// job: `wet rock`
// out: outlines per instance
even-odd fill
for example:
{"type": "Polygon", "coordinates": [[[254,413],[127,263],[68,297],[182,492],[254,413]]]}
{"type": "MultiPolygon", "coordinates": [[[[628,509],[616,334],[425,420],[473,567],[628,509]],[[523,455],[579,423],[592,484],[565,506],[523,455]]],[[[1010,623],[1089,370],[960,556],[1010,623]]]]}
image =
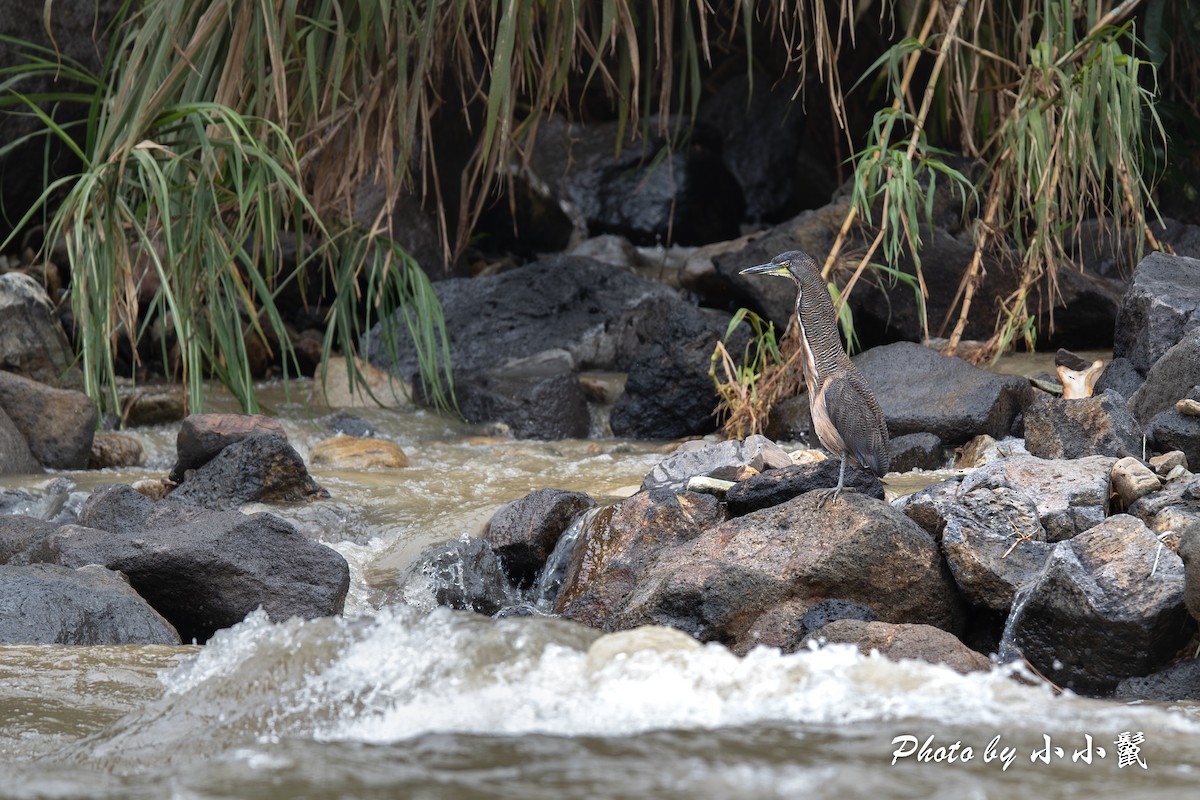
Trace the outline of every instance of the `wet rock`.
{"type": "Polygon", "coordinates": [[[1192,388],[1200,384],[1200,316],[1197,316],[1197,328],[1191,330],[1165,352],[1146,374],[1146,380],[1130,399],[1130,407],[1135,417],[1145,425],[1161,412],[1174,409],[1176,402],[1187,395],[1192,388]]]}
{"type": "Polygon", "coordinates": [[[214,510],[235,509],[246,503],[257,501],[269,503],[299,503],[327,497],[328,493],[310,476],[301,456],[277,433],[256,433],[240,439],[225,447],[211,459],[198,468],[188,469],[183,482],[169,494],[168,501],[181,505],[214,510]]]}
{"type": "Polygon", "coordinates": [[[1055,542],[1070,538],[1103,522],[1108,513],[1109,475],[1117,459],[1105,456],[1096,456],[1067,460],[1050,460],[1029,456],[1014,456],[980,468],[963,479],[960,493],[967,493],[979,487],[1004,487],[1033,500],[1048,541],[1055,542]]]}
{"type": "Polygon", "coordinates": [[[875,651],[894,661],[913,659],[947,666],[960,673],[991,670],[992,662],[986,656],[969,648],[951,633],[933,626],[920,624],[897,624],[843,619],[830,622],[820,630],[819,639],[826,643],[846,643],[856,645],[865,656],[875,651]]]}
{"type": "Polygon", "coordinates": [[[1128,358],[1115,358],[1106,365],[1097,380],[1093,388],[1093,394],[1098,395],[1110,390],[1115,391],[1127,400],[1131,398],[1144,381],[1143,377],[1136,369],[1128,358]]]}
{"type": "Polygon", "coordinates": [[[489,616],[517,602],[518,598],[512,586],[506,580],[503,569],[496,555],[485,541],[476,537],[466,537],[426,548],[401,578],[396,591],[388,598],[388,602],[402,602],[420,607],[446,606],[454,609],[471,611],[489,616]]]}
{"type": "Polygon", "coordinates": [[[874,610],[860,603],[834,598],[819,601],[807,609],[799,621],[799,628],[806,635],[816,633],[835,620],[848,620],[866,622],[873,622],[878,621],[878,615],[874,610]]]}
{"type": "MultiPolygon", "coordinates": [[[[832,458],[813,463],[791,465],[778,469],[774,469],[741,481],[728,491],[726,498],[730,516],[739,516],[768,507],[778,505],[803,494],[820,489],[828,489],[836,487],[840,468],[840,458],[832,458]]],[[[879,479],[868,470],[847,462],[843,491],[860,493],[880,500],[884,500],[884,489],[879,479]]]]}
{"type": "Polygon", "coordinates": [[[890,470],[897,473],[906,473],[915,469],[934,470],[941,468],[944,464],[942,440],[937,435],[927,432],[916,432],[893,438],[888,442],[890,470]]]}
{"type": "Polygon", "coordinates": [[[42,466],[33,455],[23,435],[4,412],[0,407],[0,474],[42,473],[42,466]]]}
{"type": "Polygon", "coordinates": [[[616,614],[662,554],[667,561],[675,560],[675,547],[700,535],[705,528],[722,521],[723,514],[715,497],[697,494],[679,494],[663,489],[644,492],[601,510],[584,530],[582,539],[577,545],[555,603],[555,612],[570,619],[609,631],[632,626],[615,623],[616,614]]]}
{"type": "Polygon", "coordinates": [[[572,519],[587,509],[595,507],[595,501],[584,493],[545,488],[533,492],[520,499],[501,506],[483,529],[483,538],[497,555],[510,582],[521,588],[531,586],[572,519]]]}
{"type": "Polygon", "coordinates": [[[0,644],[116,645],[143,644],[179,645],[181,640],[173,627],[130,587],[120,574],[95,565],[73,569],[52,565],[39,564],[26,566],[0,566],[0,608],[20,609],[20,614],[0,614],[0,644]]]}
{"type": "Polygon", "coordinates": [[[183,524],[173,527],[148,527],[140,530],[110,531],[68,524],[56,530],[33,555],[41,561],[71,567],[98,564],[125,574],[131,586],[176,628],[184,642],[207,640],[216,630],[234,625],[259,606],[276,622],[297,616],[309,619],[341,613],[349,585],[349,571],[345,559],[332,549],[307,539],[285,520],[267,513],[246,515],[236,511],[195,513],[183,524]]]}
{"type": "Polygon", "coordinates": [[[1136,458],[1128,457],[1119,460],[1114,466],[1110,474],[1110,482],[1121,503],[1123,508],[1127,508],[1140,498],[1161,488],[1161,481],[1152,470],[1136,458]]]}
{"type": "Polygon", "coordinates": [[[1111,693],[1123,678],[1147,674],[1163,667],[1194,635],[1195,629],[1184,608],[1184,569],[1179,557],[1161,544],[1139,519],[1126,515],[1115,515],[1092,530],[1057,545],[1040,577],[1031,587],[1026,603],[1016,605],[1010,623],[1016,648],[1042,674],[1057,685],[1085,694],[1111,693]]]}
{"type": "Polygon", "coordinates": [[[1148,700],[1158,702],[1200,701],[1200,661],[1194,658],[1173,665],[1162,670],[1143,677],[1132,677],[1123,679],[1117,686],[1113,694],[1115,698],[1148,700]]]}
{"type": "Polygon", "coordinates": [[[905,516],[878,500],[848,493],[824,505],[813,493],[710,527],[691,540],[661,555],[624,601],[609,628],[656,624],[678,628],[703,641],[719,641],[742,653],[757,644],[782,647],[786,642],[772,641],[753,628],[757,620],[781,604],[813,603],[832,597],[868,605],[888,622],[919,622],[957,631],[962,621],[961,601],[933,538],[905,516]]]}
{"type": "Polygon", "coordinates": [[[118,433],[106,431],[98,431],[94,436],[88,461],[88,469],[125,468],[142,465],[145,455],[140,441],[133,437],[118,433]]]}
{"type": "Polygon", "coordinates": [[[75,522],[78,505],[82,503],[84,495],[75,492],[75,484],[67,478],[58,477],[29,490],[25,489],[0,490],[0,513],[25,515],[60,524],[75,522]]]}
{"type": "MultiPolygon", "coordinates": [[[[1147,374],[1160,358],[1187,334],[1200,326],[1200,282],[1195,278],[1200,272],[1200,260],[1155,252],[1146,256],[1135,270],[1118,312],[1115,331],[1114,358],[1128,358],[1139,374],[1147,374]]],[[[1135,408],[1135,415],[1144,422],[1150,418],[1135,408]]]]}
{"type": "Polygon", "coordinates": [[[323,423],[324,428],[336,434],[362,438],[373,438],[379,435],[376,426],[366,419],[352,412],[343,411],[333,415],[323,423]]]}
{"type": "MultiPolygon", "coordinates": [[[[585,394],[576,374],[570,354],[562,350],[548,350],[529,357],[511,360],[492,368],[476,370],[457,370],[455,374],[455,394],[459,409],[467,421],[474,423],[503,422],[516,438],[537,439],[586,438],[589,432],[590,420],[585,394]]],[[[423,391],[418,388],[418,397],[423,398],[423,391]]]]}
{"type": "Polygon", "coordinates": [[[260,415],[226,414],[189,415],[183,420],[176,440],[177,460],[170,474],[170,479],[179,483],[184,479],[186,471],[200,467],[207,463],[226,447],[251,435],[265,433],[274,434],[286,441],[286,436],[280,423],[275,419],[260,415]]]}
{"type": "MultiPolygon", "coordinates": [[[[694,136],[688,148],[676,148],[661,159],[657,158],[665,143],[655,135],[624,143],[615,157],[619,123],[567,123],[555,118],[542,121],[529,165],[542,182],[557,189],[555,193],[565,201],[590,234],[616,233],[639,245],[654,245],[669,242],[690,246],[737,237],[744,208],[743,191],[715,151],[705,145],[705,135],[694,136]]],[[[650,130],[656,130],[658,120],[650,119],[650,130]]]]}
{"type": "MultiPolygon", "coordinates": [[[[545,351],[549,343],[569,351],[576,369],[627,370],[651,323],[667,313],[670,307],[686,302],[672,289],[587,258],[555,255],[490,277],[441,280],[434,285],[443,314],[454,371],[484,370],[509,360],[529,357],[545,351]]],[[[402,320],[394,324],[395,341],[385,342],[383,325],[377,325],[366,339],[370,362],[410,381],[418,372],[417,354],[402,320]]]]}
{"type": "Polygon", "coordinates": [[[27,275],[17,272],[10,272],[0,276],[0,369],[52,387],[82,388],[82,376],[75,364],[75,356],[52,303],[40,285],[27,275]]]}
{"type": "Polygon", "coordinates": [[[135,533],[144,527],[148,518],[155,509],[155,503],[132,486],[123,484],[100,485],[91,493],[81,506],[78,517],[78,525],[123,534],[135,533]]]}
{"type": "Polygon", "coordinates": [[[373,438],[361,438],[353,436],[339,435],[316,443],[310,450],[310,461],[313,466],[322,466],[336,469],[359,470],[384,469],[399,469],[409,466],[409,461],[400,446],[388,440],[373,438]]]}
{"type": "Polygon", "coordinates": [[[15,374],[0,371],[0,406],[24,437],[33,456],[44,466],[51,469],[82,469],[87,467],[97,420],[96,407],[83,392],[65,389],[58,389],[15,374]]]}
{"type": "Polygon", "coordinates": [[[1026,446],[1031,455],[1052,459],[1068,459],[1091,455],[1105,455],[1121,457],[1142,453],[1143,430],[1128,409],[1125,399],[1113,390],[1100,395],[1078,399],[1060,399],[1037,393],[1024,412],[1026,446]]]}
{"type": "MultiPolygon", "coordinates": [[[[629,368],[623,394],[618,398],[611,412],[610,423],[614,435],[629,438],[665,440],[710,433],[718,427],[715,413],[719,399],[709,372],[716,343],[722,338],[729,323],[729,315],[680,305],[672,308],[653,328],[646,344],[639,349],[629,368]]],[[[741,326],[729,343],[732,352],[741,353],[749,336],[746,326],[741,326]]]]}
{"type": "Polygon", "coordinates": [[[0,516],[0,564],[7,564],[15,558],[41,542],[58,528],[57,524],[41,519],[23,514],[6,513],[0,516]]]}
{"type": "Polygon", "coordinates": [[[979,434],[1002,438],[1008,433],[1016,416],[1028,400],[1031,390],[1026,380],[1012,376],[999,376],[979,369],[961,360],[910,342],[898,342],[866,351],[855,359],[883,409],[890,433],[895,437],[917,432],[932,432],[949,446],[958,445],[979,434]]]}
{"type": "Polygon", "coordinates": [[[691,477],[703,475],[725,480],[734,480],[745,466],[759,472],[790,466],[791,461],[787,453],[768,438],[755,434],[743,440],[728,440],[717,442],[694,440],[685,442],[666,457],[643,479],[642,489],[668,488],[677,491],[682,491],[691,477]]]}
{"type": "Polygon", "coordinates": [[[1158,413],[1151,419],[1146,427],[1147,438],[1155,449],[1165,451],[1179,451],[1183,453],[1187,463],[1200,464],[1200,418],[1184,414],[1174,408],[1168,408],[1158,413]]]}

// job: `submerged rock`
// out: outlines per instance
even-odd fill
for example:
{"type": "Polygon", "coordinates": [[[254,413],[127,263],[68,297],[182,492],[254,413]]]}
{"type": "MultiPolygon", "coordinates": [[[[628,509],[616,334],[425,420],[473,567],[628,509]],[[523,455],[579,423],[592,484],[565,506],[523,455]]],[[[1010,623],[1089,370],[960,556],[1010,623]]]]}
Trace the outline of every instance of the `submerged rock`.
{"type": "Polygon", "coordinates": [[[1145,675],[1161,668],[1194,636],[1195,628],[1184,607],[1184,567],[1178,556],[1160,543],[1141,521],[1128,515],[1116,515],[1091,530],[1056,546],[1044,570],[1029,590],[1028,598],[1014,608],[1010,626],[1015,646],[1038,671],[1059,686],[1087,694],[1108,694],[1126,677],[1145,675]]]}
{"type": "Polygon", "coordinates": [[[499,557],[508,578],[514,585],[524,588],[530,586],[538,576],[562,534],[575,516],[597,504],[585,493],[546,488],[538,490],[520,499],[501,506],[483,529],[483,538],[499,557]]]}
{"type": "Polygon", "coordinates": [[[0,614],[0,644],[115,645],[180,644],[180,637],[170,623],[152,608],[129,584],[121,574],[98,566],[84,566],[76,569],[44,564],[24,566],[0,566],[0,608],[21,610],[16,614],[0,614]]]}
{"type": "Polygon", "coordinates": [[[497,556],[485,541],[476,537],[465,536],[459,539],[426,548],[402,575],[396,589],[389,596],[387,602],[402,601],[410,605],[427,608],[441,606],[491,615],[518,602],[519,597],[507,580],[497,556]]]}
{"type": "Polygon", "coordinates": [[[384,469],[400,469],[410,466],[407,457],[400,446],[391,441],[375,438],[361,438],[356,436],[338,435],[313,444],[309,454],[311,463],[315,466],[324,466],[336,469],[354,469],[361,470],[384,469]]]}

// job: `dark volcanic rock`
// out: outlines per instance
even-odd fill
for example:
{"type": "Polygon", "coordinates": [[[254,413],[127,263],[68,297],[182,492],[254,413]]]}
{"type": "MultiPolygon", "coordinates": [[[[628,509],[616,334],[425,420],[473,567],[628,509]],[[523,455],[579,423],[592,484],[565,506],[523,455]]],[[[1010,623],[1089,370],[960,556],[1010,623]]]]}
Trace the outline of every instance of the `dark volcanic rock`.
{"type": "Polygon", "coordinates": [[[1153,449],[1163,452],[1177,450],[1184,453],[1189,464],[1200,464],[1200,417],[1182,414],[1174,408],[1168,408],[1155,415],[1150,421],[1146,428],[1148,439],[1153,449]]]}
{"type": "MultiPolygon", "coordinates": [[[[739,516],[768,507],[778,505],[798,496],[816,490],[836,487],[841,461],[835,457],[811,464],[792,465],[768,471],[739,482],[728,490],[726,501],[731,516],[739,516]]],[[[843,491],[860,493],[880,500],[884,500],[884,489],[879,479],[869,471],[847,461],[845,481],[843,491]]]]}
{"type": "Polygon", "coordinates": [[[1008,433],[1016,416],[1028,400],[1031,390],[1027,380],[1012,376],[999,376],[979,369],[961,360],[910,342],[898,342],[869,350],[854,358],[884,410],[890,434],[897,436],[918,432],[933,432],[948,446],[960,445],[979,433],[1002,438],[1008,433]]]}
{"type": "Polygon", "coordinates": [[[748,467],[758,472],[785,467],[792,463],[788,454],[768,438],[755,434],[743,440],[728,440],[717,442],[694,440],[684,442],[655,466],[642,482],[642,489],[668,488],[678,492],[684,490],[691,477],[705,476],[726,480],[735,480],[739,471],[748,467]]]}
{"type": "Polygon", "coordinates": [[[614,616],[663,553],[668,561],[673,560],[675,547],[700,535],[705,528],[722,521],[724,514],[713,496],[656,489],[641,493],[599,511],[583,532],[584,538],[578,543],[555,603],[555,613],[591,626],[611,630],[630,626],[614,624],[614,616]]]}
{"type": "Polygon", "coordinates": [[[1094,385],[1093,390],[1094,395],[1100,395],[1110,390],[1114,390],[1127,400],[1131,398],[1144,381],[1144,377],[1138,373],[1129,359],[1123,357],[1114,359],[1108,363],[1094,385]]]}
{"type": "Polygon", "coordinates": [[[128,484],[110,484],[97,487],[84,502],[79,511],[78,522],[81,526],[125,534],[133,533],[142,529],[147,519],[155,509],[155,503],[128,484]]]}
{"type": "Polygon", "coordinates": [[[501,563],[488,544],[480,538],[465,536],[459,539],[426,548],[405,572],[388,602],[402,601],[408,604],[429,607],[442,606],[484,614],[489,616],[517,602],[516,592],[506,579],[501,563]]]}
{"type": "MultiPolygon", "coordinates": [[[[28,276],[15,271],[0,275],[0,370],[17,374],[46,385],[81,389],[83,381],[76,367],[74,354],[53,305],[40,285],[28,276]]],[[[15,115],[0,115],[0,131],[6,118],[11,120],[15,115]]]]}
{"type": "Polygon", "coordinates": [[[0,407],[24,437],[33,456],[44,466],[51,469],[83,469],[87,467],[96,426],[97,414],[95,406],[85,394],[74,390],[58,389],[15,374],[0,371],[0,407]]]}
{"type": "Polygon", "coordinates": [[[182,483],[167,496],[170,502],[189,507],[218,510],[233,509],[250,502],[301,502],[328,496],[309,474],[301,457],[282,437],[273,433],[257,433],[230,444],[204,465],[186,472],[182,483]]]}
{"type": "Polygon", "coordinates": [[[784,604],[797,619],[800,605],[807,606],[826,598],[839,598],[867,605],[888,622],[919,622],[957,631],[962,622],[962,604],[933,538],[888,504],[848,492],[834,502],[823,503],[813,493],[703,530],[696,538],[661,555],[620,606],[607,628],[623,628],[655,623],[677,628],[703,641],[728,643],[736,652],[746,652],[755,645],[782,646],[788,643],[763,635],[778,626],[754,626],[784,604]]]}
{"type": "Polygon", "coordinates": [[[1125,399],[1114,390],[1101,395],[1079,399],[1064,399],[1036,393],[1024,413],[1026,447],[1032,455],[1050,459],[1068,459],[1091,455],[1104,455],[1122,457],[1141,453],[1143,430],[1130,412],[1125,399]]]}
{"type": "Polygon", "coordinates": [[[892,660],[914,659],[947,666],[961,673],[990,670],[993,664],[986,656],[969,648],[951,633],[933,626],[917,624],[895,624],[844,619],[834,621],[823,627],[818,637],[825,642],[855,644],[865,656],[874,650],[892,660]]]}
{"type": "MultiPolygon", "coordinates": [[[[618,398],[611,412],[610,423],[614,435],[642,439],[671,439],[713,432],[717,426],[715,414],[719,399],[709,372],[714,349],[728,325],[729,317],[723,313],[702,310],[692,306],[679,305],[671,308],[650,333],[648,341],[636,354],[629,368],[623,394],[618,398]]],[[[749,336],[745,326],[741,326],[728,344],[731,352],[741,353],[749,336]]]]}
{"type": "Polygon", "coordinates": [[[520,499],[501,506],[484,528],[483,537],[499,558],[509,581],[520,587],[529,587],[537,577],[561,536],[574,517],[597,504],[585,493],[546,488],[533,492],[520,499]]]}
{"type": "MultiPolygon", "coordinates": [[[[587,258],[556,255],[494,276],[444,280],[433,285],[442,308],[454,370],[484,370],[509,360],[528,357],[544,351],[549,344],[568,350],[577,369],[626,371],[652,324],[667,313],[670,307],[686,302],[672,289],[587,258]]],[[[385,342],[381,324],[372,330],[366,343],[370,362],[412,382],[418,373],[416,352],[402,320],[394,324],[396,341],[385,342]]]]}
{"type": "Polygon", "coordinates": [[[1014,607],[1015,618],[1010,620],[1015,646],[1044,675],[1058,685],[1083,693],[1100,694],[1111,692],[1122,679],[1159,670],[1194,636],[1195,628],[1183,605],[1184,569],[1179,557],[1163,546],[1139,519],[1126,515],[1116,515],[1090,531],[1057,545],[1039,579],[1032,585],[1027,601],[1014,607]]]}
{"type": "Polygon", "coordinates": [[[942,442],[937,435],[926,432],[918,432],[892,438],[888,444],[890,469],[895,473],[905,473],[916,469],[933,470],[941,468],[945,463],[942,442]]]}
{"type": "Polygon", "coordinates": [[[23,435],[0,407],[0,474],[33,473],[39,473],[43,471],[42,466],[33,455],[23,435]]]}
{"type": "MultiPolygon", "coordinates": [[[[1157,361],[1189,332],[1200,327],[1200,260],[1155,252],[1146,256],[1136,269],[1121,304],[1116,323],[1113,358],[1128,357],[1140,374],[1146,374],[1157,361]]],[[[1138,413],[1139,419],[1149,419],[1138,413]]]]}
{"type": "MultiPolygon", "coordinates": [[[[1129,508],[1129,512],[1141,519],[1155,532],[1161,534],[1173,531],[1185,536],[1187,532],[1200,525],[1200,475],[1187,475],[1168,482],[1159,491],[1148,494],[1135,501],[1129,508]]],[[[1196,607],[1200,612],[1200,604],[1196,607]]]]}
{"type": "Polygon", "coordinates": [[[467,421],[472,423],[503,422],[517,439],[539,439],[586,438],[590,427],[590,418],[584,390],[574,370],[570,354],[562,350],[549,350],[527,358],[514,360],[489,369],[456,372],[454,390],[459,409],[467,421]]]}
{"type": "Polygon", "coordinates": [[[1114,697],[1125,699],[1138,699],[1165,702],[1193,701],[1200,700],[1200,661],[1194,658],[1173,665],[1165,669],[1146,676],[1125,678],[1119,683],[1114,692],[1114,697]]]}
{"type": "Polygon", "coordinates": [[[332,549],[307,539],[286,521],[267,513],[247,515],[235,511],[196,513],[182,526],[117,532],[67,525],[48,537],[37,556],[39,560],[74,567],[95,563],[125,573],[134,589],[175,626],[184,642],[207,640],[216,630],[234,625],[259,606],[276,622],[295,616],[313,618],[341,613],[349,584],[349,569],[343,557],[332,549]]]}
{"type": "Polygon", "coordinates": [[[25,566],[0,566],[0,609],[19,609],[20,613],[0,613],[0,644],[116,645],[137,644],[179,645],[181,639],[173,627],[136,593],[119,573],[97,566],[86,566],[76,569],[44,564],[25,566]]]}
{"type": "Polygon", "coordinates": [[[176,440],[177,460],[170,474],[170,479],[177,482],[182,481],[187,470],[202,467],[226,447],[251,435],[265,433],[278,435],[286,442],[286,436],[280,423],[275,419],[261,415],[227,414],[190,415],[183,420],[176,440]]]}
{"type": "Polygon", "coordinates": [[[0,564],[6,564],[19,555],[38,545],[56,530],[59,526],[51,522],[22,514],[2,514],[0,518],[0,564]]]}
{"type": "Polygon", "coordinates": [[[833,598],[820,601],[808,608],[800,619],[799,624],[801,630],[805,635],[818,632],[833,621],[845,619],[866,622],[873,622],[878,620],[878,616],[875,611],[862,604],[840,599],[833,598]]]}
{"type": "Polygon", "coordinates": [[[1185,566],[1185,577],[1184,600],[1186,608],[1195,620],[1200,621],[1200,523],[1193,523],[1187,527],[1182,534],[1178,554],[1185,566]]]}
{"type": "Polygon", "coordinates": [[[1185,397],[1192,388],[1200,384],[1200,327],[1190,331],[1178,342],[1169,348],[1147,373],[1145,381],[1130,399],[1130,407],[1135,417],[1145,425],[1157,414],[1174,406],[1177,401],[1185,397]]]}

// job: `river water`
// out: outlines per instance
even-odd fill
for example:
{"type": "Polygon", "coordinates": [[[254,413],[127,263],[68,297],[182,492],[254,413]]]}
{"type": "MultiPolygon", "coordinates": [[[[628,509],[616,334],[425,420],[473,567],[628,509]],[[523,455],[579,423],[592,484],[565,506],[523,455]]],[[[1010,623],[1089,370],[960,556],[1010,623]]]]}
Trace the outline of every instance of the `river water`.
{"type": "MultiPolygon", "coordinates": [[[[616,441],[516,442],[487,437],[422,411],[361,411],[361,416],[406,450],[413,466],[400,471],[365,473],[312,470],[332,498],[312,506],[281,510],[307,533],[339,550],[351,564],[353,585],[344,618],[272,623],[257,614],[200,647],[0,647],[0,798],[347,798],[952,798],[1195,797],[1200,783],[1200,705],[1131,704],[1060,695],[1004,668],[967,676],[918,662],[896,663],[839,646],[787,655],[761,648],[739,659],[718,645],[702,646],[675,632],[652,628],[607,635],[561,620],[539,617],[490,618],[443,609],[381,604],[403,568],[427,545],[478,532],[499,504],[546,486],[586,491],[601,502],[628,495],[662,455],[662,447],[616,441]]],[[[138,432],[149,454],[146,468],[108,473],[63,473],[75,486],[72,503],[96,485],[164,475],[173,460],[174,428],[138,432]]],[[[329,430],[327,414],[278,401],[290,439],[302,454],[329,430]]],[[[43,477],[5,478],[6,487],[48,485],[43,477]]]]}

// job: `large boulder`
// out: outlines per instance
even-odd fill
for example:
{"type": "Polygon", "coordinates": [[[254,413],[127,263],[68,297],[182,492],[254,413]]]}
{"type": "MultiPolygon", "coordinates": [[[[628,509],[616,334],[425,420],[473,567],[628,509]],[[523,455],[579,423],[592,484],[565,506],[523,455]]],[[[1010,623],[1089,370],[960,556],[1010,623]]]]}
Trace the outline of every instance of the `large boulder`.
{"type": "Polygon", "coordinates": [[[1147,425],[1160,412],[1173,408],[1177,401],[1185,397],[1193,387],[1200,385],[1200,327],[1191,330],[1169,348],[1147,372],[1145,381],[1130,399],[1130,407],[1134,415],[1143,425],[1147,425]]]}
{"type": "Polygon", "coordinates": [[[562,350],[548,350],[526,358],[514,359],[496,366],[477,370],[457,370],[455,374],[455,397],[459,410],[467,421],[473,423],[503,422],[515,438],[545,440],[588,437],[590,427],[590,417],[585,393],[577,375],[570,354],[562,350]]]}
{"type": "Polygon", "coordinates": [[[577,515],[595,506],[595,501],[584,493],[548,488],[544,488],[502,506],[495,513],[484,528],[483,538],[498,556],[506,574],[513,584],[522,587],[530,586],[541,571],[563,532],[577,515]]]}
{"type": "Polygon", "coordinates": [[[44,466],[51,469],[83,469],[88,466],[97,420],[96,407],[86,395],[79,391],[57,388],[11,373],[0,371],[0,407],[24,437],[33,456],[44,466]]]}
{"type": "Polygon", "coordinates": [[[247,515],[234,511],[196,513],[178,526],[127,531],[108,531],[66,524],[24,554],[25,563],[55,563],[74,568],[96,563],[125,574],[131,586],[176,628],[184,642],[208,640],[217,630],[232,626],[260,606],[275,621],[297,616],[313,618],[341,613],[349,585],[349,570],[345,559],[332,549],[307,539],[288,522],[267,512],[247,515]]]}
{"type": "Polygon", "coordinates": [[[976,435],[986,434],[998,439],[1008,434],[1016,416],[1028,401],[1031,390],[1027,380],[1013,376],[1000,376],[977,368],[962,360],[910,342],[899,342],[869,350],[854,358],[881,405],[891,435],[896,436],[918,432],[935,433],[946,446],[960,445],[976,435]]]}
{"type": "Polygon", "coordinates": [[[1146,494],[1131,504],[1128,509],[1129,513],[1141,518],[1157,535],[1172,532],[1181,533],[1200,526],[1200,475],[1189,474],[1167,482],[1159,491],[1146,494]]]}
{"type": "Polygon", "coordinates": [[[133,590],[121,574],[99,566],[84,566],[76,569],[44,564],[23,566],[0,566],[0,609],[19,609],[19,613],[0,614],[0,644],[116,645],[143,644],[179,645],[180,637],[170,624],[133,590]]]}
{"type": "MultiPolygon", "coordinates": [[[[731,515],[738,516],[782,503],[808,492],[836,487],[842,461],[836,457],[812,463],[790,465],[746,478],[730,488],[726,496],[726,503],[731,515]]],[[[870,471],[847,462],[843,491],[860,493],[880,500],[884,500],[884,489],[880,480],[870,471]]]]}
{"type": "Polygon", "coordinates": [[[782,608],[797,624],[806,608],[829,597],[847,600],[872,607],[884,622],[929,624],[955,632],[963,622],[961,600],[933,537],[891,506],[874,499],[847,492],[833,502],[812,493],[705,529],[692,540],[661,554],[604,626],[611,629],[656,624],[678,628],[703,641],[719,641],[742,653],[756,645],[783,646],[787,642],[774,640],[773,633],[783,630],[775,611],[782,608]]]}
{"type": "Polygon", "coordinates": [[[1042,674],[1057,685],[1085,694],[1111,693],[1123,678],[1145,675],[1165,667],[1196,633],[1184,606],[1184,567],[1178,556],[1158,540],[1138,518],[1117,514],[1089,531],[1057,545],[1027,596],[1015,604],[1008,625],[1014,646],[1042,674]]]}
{"type": "MultiPolygon", "coordinates": [[[[494,276],[443,280],[433,285],[442,309],[453,370],[478,370],[545,351],[550,343],[569,352],[577,369],[627,370],[653,323],[672,307],[685,302],[674,290],[585,257],[552,256],[494,276]]],[[[369,361],[411,382],[418,374],[417,352],[400,316],[389,326],[395,338],[386,341],[384,325],[376,325],[367,338],[369,361]]]]}
{"type": "Polygon", "coordinates": [[[1034,456],[1052,459],[1068,459],[1091,455],[1103,455],[1121,457],[1142,453],[1143,434],[1142,428],[1130,413],[1125,399],[1115,391],[1110,390],[1092,397],[1077,399],[1064,399],[1037,393],[1024,412],[1024,424],[1027,450],[1034,456]]]}
{"type": "Polygon", "coordinates": [[[8,564],[10,560],[39,543],[56,530],[57,524],[21,513],[0,513],[0,564],[8,564]]]}
{"type": "Polygon", "coordinates": [[[1114,348],[1114,358],[1128,358],[1140,374],[1146,374],[1163,355],[1186,335],[1200,326],[1200,260],[1155,252],[1146,256],[1137,267],[1121,303],[1116,322],[1114,348]]]}
{"type": "MultiPolygon", "coordinates": [[[[82,379],[75,365],[74,354],[52,303],[40,285],[27,275],[17,272],[10,272],[0,276],[0,370],[14,373],[51,386],[82,388],[82,379]]],[[[11,115],[0,115],[0,131],[5,119],[11,115]]]]}

